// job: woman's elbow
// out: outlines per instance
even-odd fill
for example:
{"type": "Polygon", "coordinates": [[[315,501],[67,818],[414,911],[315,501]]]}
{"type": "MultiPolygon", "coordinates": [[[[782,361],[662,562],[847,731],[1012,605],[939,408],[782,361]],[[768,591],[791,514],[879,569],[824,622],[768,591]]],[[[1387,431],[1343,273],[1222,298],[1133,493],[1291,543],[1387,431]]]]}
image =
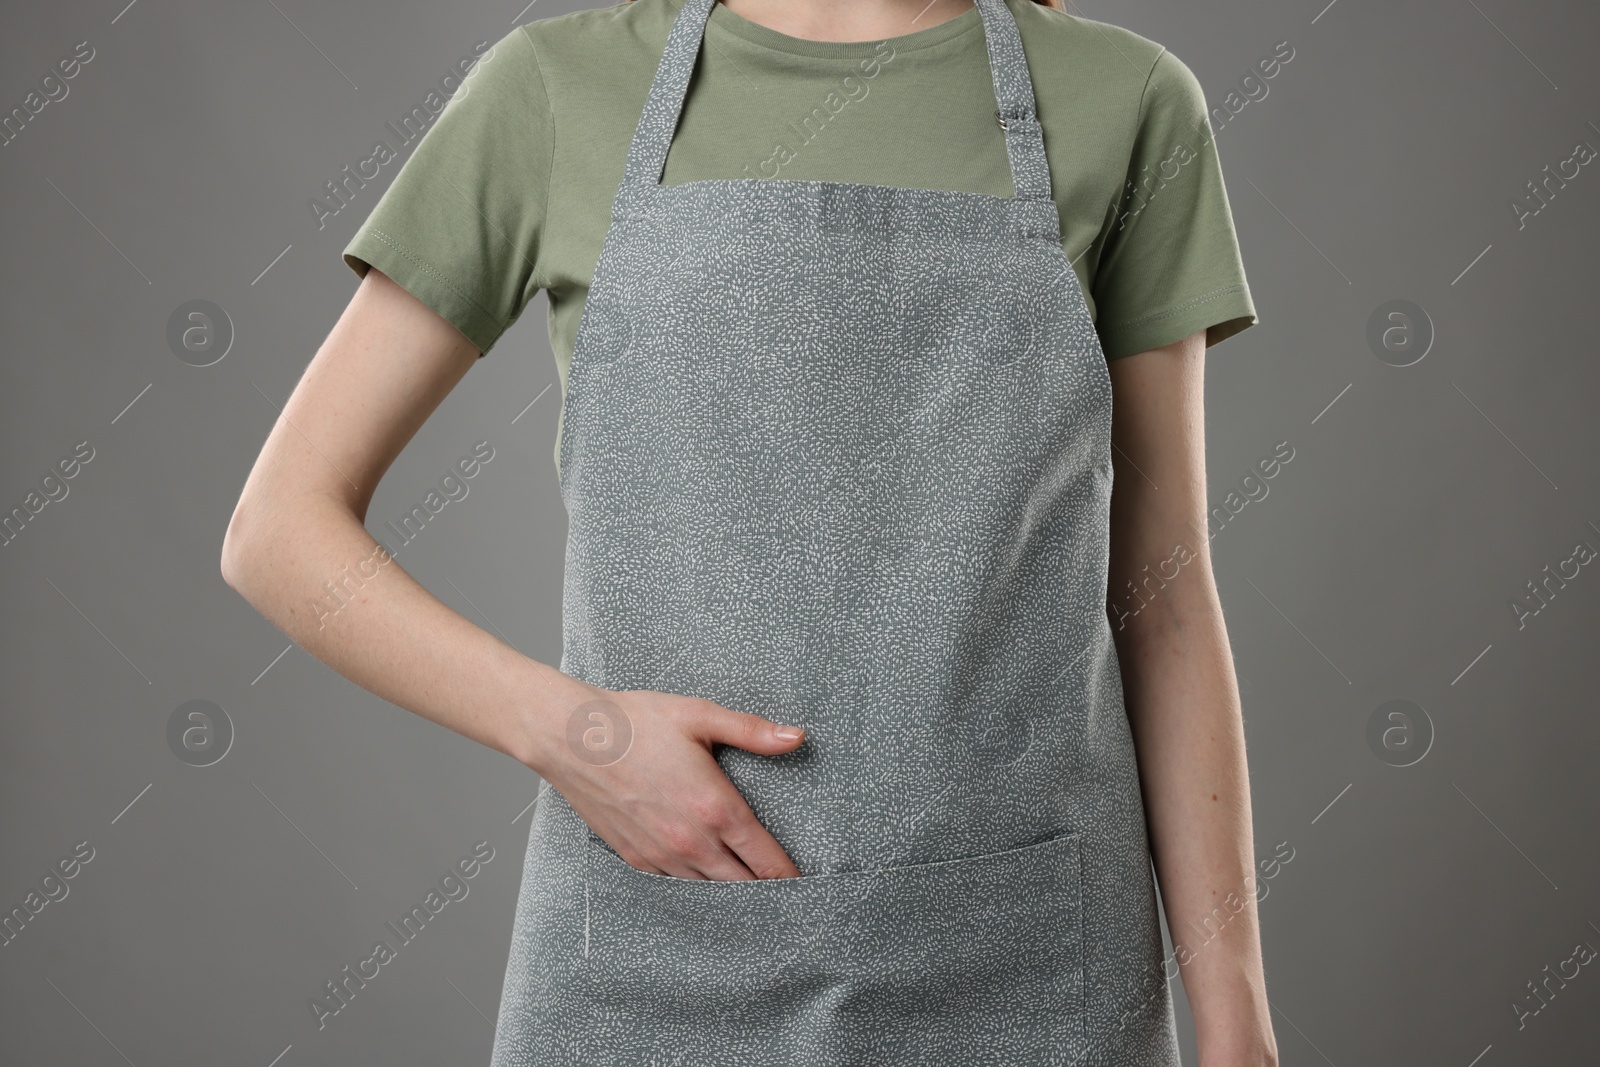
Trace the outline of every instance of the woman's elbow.
{"type": "Polygon", "coordinates": [[[257,540],[251,536],[250,506],[248,500],[242,497],[230,519],[222,541],[220,557],[220,567],[223,580],[230,588],[242,593],[257,552],[257,540]]]}

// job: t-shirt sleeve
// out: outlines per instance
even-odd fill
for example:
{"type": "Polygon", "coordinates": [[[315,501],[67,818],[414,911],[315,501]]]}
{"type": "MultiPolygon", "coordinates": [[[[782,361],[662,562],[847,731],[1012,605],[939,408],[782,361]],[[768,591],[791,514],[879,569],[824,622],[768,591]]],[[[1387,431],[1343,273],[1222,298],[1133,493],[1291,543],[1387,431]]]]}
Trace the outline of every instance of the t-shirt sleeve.
{"type": "Polygon", "coordinates": [[[1244,270],[1203,90],[1192,70],[1170,52],[1162,51],[1153,65],[1143,93],[1122,202],[1109,222],[1093,286],[1098,330],[1108,360],[1169,344],[1204,329],[1208,347],[1242,331],[1257,321],[1244,270]]]}
{"type": "MultiPolygon", "coordinates": [[[[544,222],[553,149],[551,112],[531,39],[520,25],[481,56],[429,126],[341,255],[359,277],[374,266],[445,318],[485,355],[543,285],[536,262],[544,222]]],[[[387,140],[392,146],[398,137],[391,122],[387,140]]]]}

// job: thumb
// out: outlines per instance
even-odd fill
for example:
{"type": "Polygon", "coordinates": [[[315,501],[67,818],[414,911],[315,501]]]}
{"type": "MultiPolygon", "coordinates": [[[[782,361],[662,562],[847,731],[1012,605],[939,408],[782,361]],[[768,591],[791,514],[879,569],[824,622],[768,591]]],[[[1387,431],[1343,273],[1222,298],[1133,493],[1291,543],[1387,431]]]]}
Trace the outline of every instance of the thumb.
{"type": "Polygon", "coordinates": [[[760,754],[775,755],[794,750],[804,739],[805,733],[802,728],[775,722],[754,714],[739,712],[708,702],[701,732],[703,739],[709,742],[726,744],[760,754]]]}

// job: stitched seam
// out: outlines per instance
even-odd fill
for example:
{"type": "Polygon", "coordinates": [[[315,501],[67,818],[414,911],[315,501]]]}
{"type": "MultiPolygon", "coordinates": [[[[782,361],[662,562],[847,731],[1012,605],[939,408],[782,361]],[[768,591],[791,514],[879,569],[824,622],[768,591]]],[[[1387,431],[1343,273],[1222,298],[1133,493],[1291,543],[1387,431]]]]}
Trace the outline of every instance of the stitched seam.
{"type": "MultiPolygon", "coordinates": [[[[535,61],[535,68],[539,76],[550,124],[549,147],[543,209],[539,230],[541,237],[540,246],[546,245],[549,203],[553,195],[552,184],[556,134],[556,119],[554,105],[538,54],[536,42],[525,23],[518,27],[527,41],[535,61]]],[[[536,265],[532,279],[537,289],[549,290],[549,279],[542,276],[536,265]]]]}
{"type": "Polygon", "coordinates": [[[1108,216],[1091,247],[1098,243],[1100,247],[1095,256],[1095,270],[1097,276],[1104,257],[1106,246],[1111,236],[1109,227],[1122,216],[1122,206],[1128,197],[1133,151],[1138,142],[1144,111],[1144,103],[1156,69],[1162,56],[1168,51],[1163,45],[1151,65],[1143,84],[1133,124],[1127,140],[1129,146],[1128,161],[1118,193],[1112,199],[1108,209],[1108,216]]]}
{"type": "Polygon", "coordinates": [[[1247,285],[1240,283],[1218,289],[1170,308],[1133,319],[1123,320],[1114,325],[1121,327],[1135,326],[1162,319],[1229,294],[1245,291],[1247,285]]]}
{"type": "MultiPolygon", "coordinates": [[[[738,23],[727,25],[711,22],[708,17],[706,25],[708,33],[712,30],[729,35],[750,46],[788,57],[829,60],[833,59],[850,60],[866,57],[872,53],[864,53],[858,56],[848,50],[829,54],[815,54],[808,50],[800,51],[754,39],[737,27],[738,23]]],[[[946,37],[911,46],[895,47],[894,54],[902,55],[937,47],[958,41],[982,26],[981,17],[946,37]]],[[[874,43],[872,42],[832,42],[806,41],[802,40],[804,44],[845,44],[847,49],[852,45],[874,43]]],[[[932,31],[945,23],[940,23],[926,29],[932,31]]]]}
{"type": "Polygon", "coordinates": [[[464,299],[479,311],[502,332],[507,326],[495,315],[487,310],[469,293],[457,285],[448,277],[430,265],[386,233],[376,229],[369,229],[367,232],[392,248],[403,257],[414,264],[425,273],[436,278],[439,282],[464,299]]]}
{"type": "Polygon", "coordinates": [[[1160,60],[1168,50],[1163,46],[1158,54],[1147,75],[1146,80],[1141,89],[1141,94],[1138,108],[1136,110],[1134,137],[1137,138],[1138,129],[1142,123],[1144,111],[1144,101],[1148,93],[1148,89],[1160,60]]]}

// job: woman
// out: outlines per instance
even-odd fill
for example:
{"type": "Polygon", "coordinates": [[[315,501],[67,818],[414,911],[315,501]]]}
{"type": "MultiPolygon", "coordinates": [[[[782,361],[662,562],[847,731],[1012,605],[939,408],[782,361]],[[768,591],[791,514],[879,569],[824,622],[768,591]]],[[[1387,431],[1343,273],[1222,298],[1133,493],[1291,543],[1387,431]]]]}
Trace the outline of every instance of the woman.
{"type": "Polygon", "coordinates": [[[1198,83],[1182,64],[1144,37],[1023,0],[642,0],[522,25],[494,46],[431,128],[344,254],[364,280],[285,408],[244,490],[223,550],[227,580],[306,649],[379,696],[519,759],[548,783],[534,814],[493,1056],[494,1064],[1177,1064],[1178,1057],[1151,870],[1153,855],[1171,930],[1207,930],[1205,945],[1179,953],[1205,1067],[1276,1064],[1258,946],[1243,736],[1230,658],[1206,550],[1201,384],[1204,348],[1254,323],[1198,83]],[[446,608],[392,564],[324,627],[300,607],[338,563],[373,555],[362,523],[374,485],[417,428],[542,288],[565,393],[555,459],[569,516],[561,669],[533,662],[446,608]]]}

